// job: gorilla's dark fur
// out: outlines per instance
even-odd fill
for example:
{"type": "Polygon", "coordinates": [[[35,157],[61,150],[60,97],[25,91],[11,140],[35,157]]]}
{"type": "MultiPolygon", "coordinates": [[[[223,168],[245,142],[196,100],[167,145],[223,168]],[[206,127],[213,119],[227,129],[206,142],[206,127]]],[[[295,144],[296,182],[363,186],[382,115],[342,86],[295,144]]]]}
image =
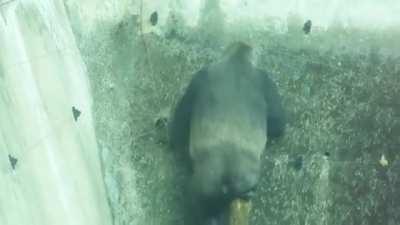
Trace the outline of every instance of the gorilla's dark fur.
{"type": "Polygon", "coordinates": [[[248,198],[257,185],[260,174],[260,157],[265,147],[268,137],[278,137],[283,134],[285,123],[284,112],[276,86],[266,73],[253,67],[250,61],[251,47],[240,42],[230,46],[220,62],[203,69],[194,76],[183,97],[178,103],[169,126],[170,142],[173,148],[185,149],[190,159],[193,172],[188,199],[192,202],[190,217],[197,223],[203,224],[219,220],[229,202],[235,198],[248,198]]]}

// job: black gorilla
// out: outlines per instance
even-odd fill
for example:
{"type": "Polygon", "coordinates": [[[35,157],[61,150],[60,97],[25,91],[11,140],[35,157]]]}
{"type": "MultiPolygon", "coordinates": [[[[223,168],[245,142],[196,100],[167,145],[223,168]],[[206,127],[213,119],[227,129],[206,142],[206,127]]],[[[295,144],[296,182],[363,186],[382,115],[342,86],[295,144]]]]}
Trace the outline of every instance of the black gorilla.
{"type": "Polygon", "coordinates": [[[193,172],[188,199],[193,203],[188,216],[193,220],[189,225],[196,223],[205,224],[220,224],[224,210],[231,200],[235,198],[248,198],[256,187],[260,174],[260,157],[265,147],[268,137],[278,137],[283,134],[285,123],[284,111],[276,86],[266,73],[253,67],[250,61],[251,47],[241,42],[230,45],[221,62],[203,69],[194,76],[184,95],[177,105],[169,126],[170,142],[173,148],[185,149],[190,159],[193,172]]]}

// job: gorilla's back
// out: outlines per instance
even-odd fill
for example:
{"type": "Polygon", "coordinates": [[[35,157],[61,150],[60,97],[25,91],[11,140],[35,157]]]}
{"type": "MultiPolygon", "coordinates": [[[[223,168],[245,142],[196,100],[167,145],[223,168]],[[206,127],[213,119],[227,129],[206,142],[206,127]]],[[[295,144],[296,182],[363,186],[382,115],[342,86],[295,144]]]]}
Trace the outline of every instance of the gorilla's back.
{"type": "Polygon", "coordinates": [[[262,77],[260,73],[251,66],[250,62],[236,61],[233,59],[228,59],[218,64],[211,66],[205,75],[204,82],[199,88],[195,103],[193,107],[190,136],[190,151],[199,154],[201,149],[208,150],[217,145],[232,144],[239,149],[252,152],[260,155],[264,148],[266,141],[267,134],[266,121],[267,107],[264,94],[262,77]],[[194,152],[192,148],[197,148],[194,152]]]}

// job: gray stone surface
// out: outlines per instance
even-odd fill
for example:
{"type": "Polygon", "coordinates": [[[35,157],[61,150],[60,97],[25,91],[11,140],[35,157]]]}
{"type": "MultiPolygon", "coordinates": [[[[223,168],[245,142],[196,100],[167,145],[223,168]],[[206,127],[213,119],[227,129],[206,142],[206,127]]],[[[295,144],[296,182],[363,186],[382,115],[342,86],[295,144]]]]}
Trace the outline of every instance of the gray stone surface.
{"type": "MultiPolygon", "coordinates": [[[[400,222],[400,117],[400,106],[398,102],[400,91],[400,68],[397,41],[400,37],[400,31],[391,29],[374,32],[352,28],[342,28],[339,24],[326,30],[313,29],[308,37],[301,33],[301,26],[288,32],[256,31],[244,34],[234,29],[226,37],[242,38],[252,43],[258,56],[257,66],[269,71],[281,90],[289,117],[287,133],[282,140],[270,144],[265,152],[261,184],[255,200],[251,220],[252,224],[279,225],[283,224],[300,225],[394,225],[400,222]],[[383,167],[379,162],[383,154],[389,164],[383,167]]],[[[181,164],[165,146],[165,129],[155,127],[154,122],[161,111],[175,103],[194,72],[219,57],[221,47],[230,42],[229,38],[215,42],[210,37],[191,28],[169,26],[161,36],[151,34],[139,35],[140,29],[133,17],[127,17],[117,26],[102,24],[90,35],[79,40],[81,51],[87,64],[94,94],[94,108],[98,143],[103,152],[105,174],[116,225],[136,224],[163,225],[182,224],[183,182],[188,175],[181,164]]]]}

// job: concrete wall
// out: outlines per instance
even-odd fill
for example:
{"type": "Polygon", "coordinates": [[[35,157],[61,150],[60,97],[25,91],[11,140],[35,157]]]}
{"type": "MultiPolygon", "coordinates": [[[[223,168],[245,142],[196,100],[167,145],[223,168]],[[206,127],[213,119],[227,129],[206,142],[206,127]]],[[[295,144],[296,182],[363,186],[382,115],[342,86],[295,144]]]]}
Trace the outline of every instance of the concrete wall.
{"type": "Polygon", "coordinates": [[[165,129],[153,126],[163,110],[174,104],[194,72],[218,58],[223,47],[232,40],[243,39],[253,44],[258,57],[257,66],[271,72],[273,78],[278,84],[287,107],[290,121],[285,139],[268,147],[264,157],[263,174],[251,218],[252,224],[332,225],[347,224],[394,224],[398,217],[395,211],[400,207],[397,188],[400,178],[396,173],[400,165],[398,150],[400,130],[396,100],[399,95],[398,71],[399,29],[398,2],[354,1],[256,1],[201,0],[187,1],[174,0],[134,1],[82,1],[68,0],[66,4],[82,56],[87,66],[94,100],[93,110],[99,147],[103,157],[106,181],[115,224],[182,224],[182,209],[184,182],[188,175],[182,164],[165,145],[165,129]],[[305,35],[301,30],[306,19],[312,19],[313,25],[310,35],[305,35]],[[158,12],[157,26],[150,25],[150,14],[158,12]],[[388,161],[387,165],[379,163],[382,156],[388,161]]]}
{"type": "MultiPolygon", "coordinates": [[[[92,97],[85,67],[76,44],[62,1],[27,1],[0,2],[0,155],[0,224],[5,225],[91,225],[111,225],[111,218],[104,185],[92,117],[92,97]],[[74,119],[73,108],[81,112],[79,118],[74,119]]],[[[75,110],[75,117],[79,114],[75,110]]]]}

